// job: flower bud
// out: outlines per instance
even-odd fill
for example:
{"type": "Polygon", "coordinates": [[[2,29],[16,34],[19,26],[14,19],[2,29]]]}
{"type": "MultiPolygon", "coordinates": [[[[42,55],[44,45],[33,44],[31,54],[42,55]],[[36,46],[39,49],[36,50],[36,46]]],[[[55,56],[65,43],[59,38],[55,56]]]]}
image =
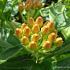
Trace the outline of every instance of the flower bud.
{"type": "Polygon", "coordinates": [[[33,8],[40,8],[42,5],[43,4],[39,1],[41,0],[34,0],[33,3],[33,8]]]}
{"type": "Polygon", "coordinates": [[[23,45],[27,45],[29,42],[29,41],[28,37],[24,36],[23,36],[21,40],[21,41],[23,45]]]}
{"type": "Polygon", "coordinates": [[[31,18],[29,18],[29,25],[32,27],[34,24],[34,20],[31,16],[31,18]]]}
{"type": "Polygon", "coordinates": [[[61,37],[57,37],[59,38],[56,38],[55,42],[59,48],[60,45],[61,47],[63,43],[63,39],[61,37]]]}
{"type": "Polygon", "coordinates": [[[30,49],[34,49],[38,47],[37,46],[36,42],[32,41],[32,43],[31,41],[29,45],[30,49]]]}
{"type": "Polygon", "coordinates": [[[24,29],[27,25],[24,23],[21,25],[21,29],[24,29]]]}
{"type": "Polygon", "coordinates": [[[49,28],[49,30],[54,30],[55,28],[54,23],[51,21],[50,20],[47,24],[47,25],[49,28]]]}
{"type": "Polygon", "coordinates": [[[38,33],[40,30],[39,26],[37,25],[39,24],[34,24],[32,28],[32,30],[34,33],[38,33]]]}
{"type": "Polygon", "coordinates": [[[32,6],[32,0],[26,0],[25,7],[26,10],[29,10],[32,6]]]}
{"type": "Polygon", "coordinates": [[[43,34],[47,34],[49,31],[48,27],[47,26],[43,26],[41,29],[41,31],[43,34]]]}
{"type": "Polygon", "coordinates": [[[30,35],[30,29],[27,25],[24,30],[24,35],[27,37],[31,36],[30,35]]]}
{"type": "Polygon", "coordinates": [[[33,34],[32,39],[32,41],[37,42],[39,39],[39,35],[37,34],[33,34]]]}
{"type": "Polygon", "coordinates": [[[51,48],[51,44],[50,41],[45,41],[43,44],[43,48],[48,49],[46,48],[51,48]]]}
{"type": "Polygon", "coordinates": [[[36,24],[38,24],[41,28],[43,25],[43,19],[40,15],[36,20],[36,24]]]}
{"type": "Polygon", "coordinates": [[[23,3],[21,2],[20,4],[19,2],[18,9],[20,13],[23,11],[24,7],[23,3]]]}
{"type": "Polygon", "coordinates": [[[54,42],[55,38],[56,40],[57,34],[53,32],[54,33],[49,34],[48,39],[48,41],[52,42],[50,43],[54,42]]]}
{"type": "Polygon", "coordinates": [[[15,32],[17,37],[21,37],[22,31],[20,28],[16,28],[16,32],[15,32]]]}

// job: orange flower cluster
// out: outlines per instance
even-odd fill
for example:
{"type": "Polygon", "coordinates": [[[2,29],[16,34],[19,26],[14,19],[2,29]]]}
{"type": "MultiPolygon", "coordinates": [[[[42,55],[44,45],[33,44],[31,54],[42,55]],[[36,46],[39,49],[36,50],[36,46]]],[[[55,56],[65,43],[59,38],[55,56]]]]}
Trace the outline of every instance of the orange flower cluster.
{"type": "Polygon", "coordinates": [[[26,1],[23,5],[22,1],[21,3],[19,3],[18,7],[20,13],[21,11],[22,13],[23,9],[29,10],[30,8],[34,9],[43,7],[42,6],[42,4],[40,0],[26,0],[26,1]]]}
{"type": "Polygon", "coordinates": [[[40,8],[42,5],[41,0],[26,0],[25,7],[26,9],[35,8],[40,8]]]}
{"type": "Polygon", "coordinates": [[[39,45],[38,44],[41,39],[42,41],[40,46],[44,49],[48,49],[52,48],[53,44],[53,43],[57,46],[59,47],[60,46],[63,44],[63,39],[60,37],[58,37],[57,32],[57,30],[56,30],[53,22],[51,21],[49,21],[45,23],[43,22],[43,18],[41,16],[37,17],[38,18],[34,21],[35,20],[31,17],[29,20],[29,23],[25,24],[27,23],[23,23],[20,28],[16,28],[16,32],[15,32],[17,37],[18,37],[24,46],[28,46],[30,49],[34,49],[39,48],[39,45]]]}

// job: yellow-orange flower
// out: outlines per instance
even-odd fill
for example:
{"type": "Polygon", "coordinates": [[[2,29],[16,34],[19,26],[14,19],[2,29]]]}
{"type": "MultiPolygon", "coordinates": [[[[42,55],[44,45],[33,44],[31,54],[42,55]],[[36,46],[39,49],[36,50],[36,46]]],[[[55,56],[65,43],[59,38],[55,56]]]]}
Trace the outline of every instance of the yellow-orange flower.
{"type": "Polygon", "coordinates": [[[51,44],[50,41],[45,41],[43,44],[43,48],[48,49],[46,48],[51,48],[51,44]]]}
{"type": "Polygon", "coordinates": [[[48,41],[52,42],[50,43],[54,42],[55,38],[56,40],[57,34],[53,32],[54,33],[49,34],[48,39],[48,41]]]}
{"type": "Polygon", "coordinates": [[[37,48],[37,43],[33,41],[31,41],[29,45],[29,48],[33,49],[37,48]]]}
{"type": "Polygon", "coordinates": [[[49,30],[54,30],[55,28],[53,21],[49,21],[47,24],[47,25],[49,28],[49,30]]]}
{"type": "Polygon", "coordinates": [[[57,37],[59,38],[56,38],[55,42],[59,48],[60,45],[61,47],[63,43],[63,39],[61,37],[57,37]]]}
{"type": "Polygon", "coordinates": [[[30,26],[32,27],[34,24],[34,20],[31,16],[29,19],[29,23],[28,21],[29,25],[30,26]]]}
{"type": "Polygon", "coordinates": [[[42,6],[42,4],[40,0],[34,0],[33,2],[33,6],[31,7],[36,8],[41,8],[42,6]]]}
{"type": "Polygon", "coordinates": [[[49,32],[49,28],[47,26],[43,26],[41,29],[41,31],[43,34],[47,34],[49,32]]]}
{"type": "Polygon", "coordinates": [[[21,29],[23,30],[27,25],[24,23],[21,25],[21,29]]]}
{"type": "Polygon", "coordinates": [[[20,28],[16,28],[16,32],[15,32],[17,37],[21,37],[22,31],[20,28]]]}
{"type": "Polygon", "coordinates": [[[23,3],[21,2],[20,4],[19,2],[18,9],[20,13],[23,11],[24,7],[23,3]]]}
{"type": "Polygon", "coordinates": [[[26,10],[29,10],[32,6],[32,0],[26,0],[25,7],[26,10]]]}
{"type": "Polygon", "coordinates": [[[32,41],[37,42],[39,39],[39,35],[37,34],[33,34],[32,37],[32,41]]]}
{"type": "Polygon", "coordinates": [[[29,42],[29,41],[28,37],[24,36],[23,36],[21,40],[21,41],[23,45],[27,45],[29,42]]]}
{"type": "Polygon", "coordinates": [[[30,36],[30,28],[27,26],[26,26],[23,33],[24,33],[25,36],[28,37],[30,36]]]}
{"type": "Polygon", "coordinates": [[[32,30],[34,33],[38,33],[40,30],[39,25],[38,24],[34,24],[32,28],[32,30]]]}
{"type": "Polygon", "coordinates": [[[43,25],[43,19],[40,15],[36,20],[36,24],[38,24],[41,28],[43,25]]]}

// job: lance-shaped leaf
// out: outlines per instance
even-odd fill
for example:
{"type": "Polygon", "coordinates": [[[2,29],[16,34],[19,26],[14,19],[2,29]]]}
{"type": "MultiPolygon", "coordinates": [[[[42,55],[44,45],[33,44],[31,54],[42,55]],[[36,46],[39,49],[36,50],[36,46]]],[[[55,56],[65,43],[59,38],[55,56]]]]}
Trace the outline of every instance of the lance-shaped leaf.
{"type": "Polygon", "coordinates": [[[22,46],[18,39],[14,36],[12,36],[8,38],[8,41],[4,41],[0,39],[0,50],[1,48],[0,53],[0,60],[4,60],[2,61],[6,60],[4,61],[8,60],[8,59],[13,57],[14,56],[24,48],[22,46]]]}

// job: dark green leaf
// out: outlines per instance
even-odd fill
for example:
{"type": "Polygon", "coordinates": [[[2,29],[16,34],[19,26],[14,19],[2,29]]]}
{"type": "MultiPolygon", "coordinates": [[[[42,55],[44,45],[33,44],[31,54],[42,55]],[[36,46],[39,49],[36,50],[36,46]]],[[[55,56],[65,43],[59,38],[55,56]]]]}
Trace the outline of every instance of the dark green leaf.
{"type": "Polygon", "coordinates": [[[1,40],[0,41],[0,49],[1,47],[0,54],[0,60],[7,60],[12,57],[16,54],[21,51],[22,48],[21,45],[17,44],[19,45],[16,45],[16,46],[5,41],[1,40]],[[20,46],[20,47],[19,48],[19,46],[20,46]]]}

